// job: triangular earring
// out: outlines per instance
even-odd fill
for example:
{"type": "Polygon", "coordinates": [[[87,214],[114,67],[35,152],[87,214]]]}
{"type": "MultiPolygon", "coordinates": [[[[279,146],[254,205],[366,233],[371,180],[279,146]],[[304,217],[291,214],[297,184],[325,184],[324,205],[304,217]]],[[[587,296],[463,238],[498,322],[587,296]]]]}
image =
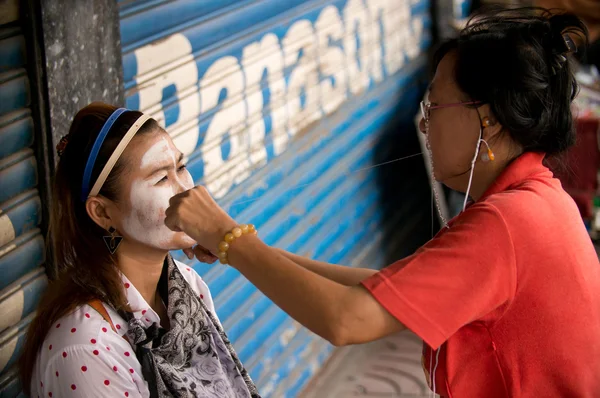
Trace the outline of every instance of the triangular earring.
{"type": "Polygon", "coordinates": [[[116,230],[115,228],[111,226],[108,231],[111,235],[109,236],[103,236],[103,239],[108,249],[111,254],[114,254],[119,246],[123,239],[123,237],[118,235],[116,235],[116,230]]]}

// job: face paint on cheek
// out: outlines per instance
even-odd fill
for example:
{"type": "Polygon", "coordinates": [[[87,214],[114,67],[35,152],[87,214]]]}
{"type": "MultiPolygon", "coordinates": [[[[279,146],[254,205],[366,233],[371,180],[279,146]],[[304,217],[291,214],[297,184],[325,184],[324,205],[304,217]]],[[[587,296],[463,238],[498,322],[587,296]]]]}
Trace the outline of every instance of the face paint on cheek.
{"type": "Polygon", "coordinates": [[[141,180],[137,180],[133,182],[131,189],[131,211],[128,217],[124,219],[123,224],[124,232],[136,240],[153,247],[165,249],[171,249],[170,245],[176,233],[168,229],[164,223],[165,215],[165,211],[168,206],[169,200],[173,195],[172,189],[168,186],[164,187],[153,186],[151,182],[141,180]]]}

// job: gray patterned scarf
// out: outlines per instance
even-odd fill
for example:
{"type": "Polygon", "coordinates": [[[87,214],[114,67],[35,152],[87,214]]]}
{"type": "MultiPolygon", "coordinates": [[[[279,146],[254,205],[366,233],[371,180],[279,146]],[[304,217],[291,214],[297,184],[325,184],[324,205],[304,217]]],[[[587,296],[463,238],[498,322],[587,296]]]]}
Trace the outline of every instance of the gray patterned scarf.
{"type": "Polygon", "coordinates": [[[165,330],[155,323],[147,328],[130,313],[121,313],[122,317],[128,321],[127,339],[133,344],[152,398],[175,397],[216,398],[261,398],[256,387],[238,358],[228,338],[216,317],[195,294],[169,255],[166,259],[158,286],[159,293],[165,302],[170,323],[170,330],[165,330]]]}

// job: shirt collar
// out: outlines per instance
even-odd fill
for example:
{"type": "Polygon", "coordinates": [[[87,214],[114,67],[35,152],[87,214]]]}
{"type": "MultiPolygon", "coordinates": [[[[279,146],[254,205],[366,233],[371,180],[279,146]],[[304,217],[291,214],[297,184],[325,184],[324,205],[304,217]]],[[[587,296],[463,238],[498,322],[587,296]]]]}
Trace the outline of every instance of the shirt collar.
{"type": "Polygon", "coordinates": [[[535,152],[526,152],[511,162],[501,174],[496,179],[492,184],[485,192],[480,199],[480,201],[494,194],[502,192],[536,175],[547,174],[545,177],[552,177],[552,174],[548,168],[542,164],[545,157],[545,153],[535,152]]]}
{"type": "Polygon", "coordinates": [[[126,297],[127,301],[135,318],[140,319],[145,326],[149,326],[155,322],[160,324],[160,319],[158,315],[146,301],[140,293],[124,274],[121,274],[126,297]]]}

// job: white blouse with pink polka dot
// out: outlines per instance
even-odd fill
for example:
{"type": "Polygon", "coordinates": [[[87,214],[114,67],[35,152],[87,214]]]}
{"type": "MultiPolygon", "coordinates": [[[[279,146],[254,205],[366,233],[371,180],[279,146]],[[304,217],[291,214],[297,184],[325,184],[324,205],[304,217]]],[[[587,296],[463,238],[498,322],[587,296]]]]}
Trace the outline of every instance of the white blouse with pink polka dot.
{"type": "MultiPolygon", "coordinates": [[[[131,345],[122,337],[127,331],[127,322],[109,307],[105,306],[116,329],[116,334],[97,311],[87,305],[83,305],[57,321],[47,335],[36,363],[31,383],[31,397],[64,397],[68,396],[91,397],[149,397],[149,392],[141,372],[141,366],[131,345]]],[[[136,318],[141,319],[147,328],[154,322],[160,323],[160,319],[129,280],[123,275],[123,282],[127,298],[136,318]]],[[[214,306],[208,287],[196,272],[186,265],[176,261],[177,266],[192,289],[215,315],[214,306]]]]}

